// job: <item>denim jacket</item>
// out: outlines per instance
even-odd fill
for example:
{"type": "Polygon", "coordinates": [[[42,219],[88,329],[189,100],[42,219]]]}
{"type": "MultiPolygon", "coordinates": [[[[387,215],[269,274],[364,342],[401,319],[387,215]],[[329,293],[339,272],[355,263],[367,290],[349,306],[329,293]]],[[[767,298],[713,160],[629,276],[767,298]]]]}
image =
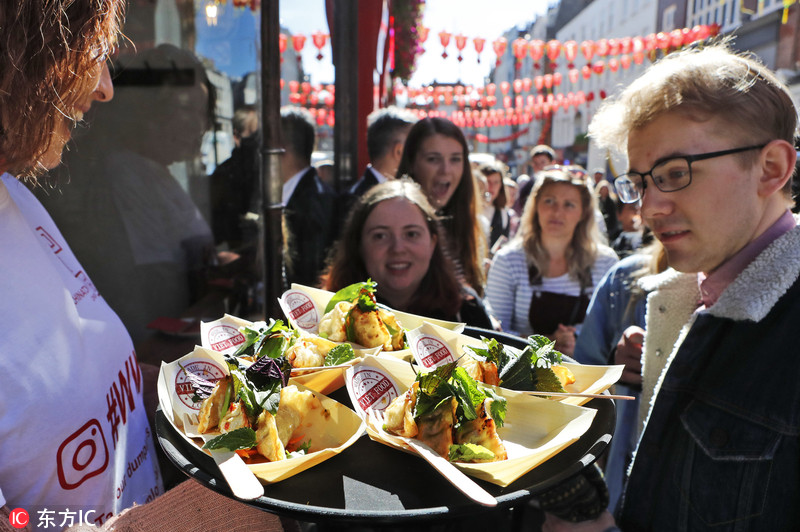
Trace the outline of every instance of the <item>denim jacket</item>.
{"type": "MultiPolygon", "coordinates": [[[[685,305],[659,299],[659,288],[648,297],[648,337],[644,352],[670,352],[653,394],[653,401],[631,468],[618,522],[625,532],[644,530],[693,531],[769,531],[798,530],[800,523],[800,357],[797,353],[800,314],[800,228],[796,228],[777,239],[738,276],[712,307],[694,313],[683,327],[671,312],[685,313],[685,305]],[[673,350],[651,338],[651,330],[670,323],[679,341],[673,350]]],[[[671,283],[687,283],[696,276],[672,273],[671,283]]]]}

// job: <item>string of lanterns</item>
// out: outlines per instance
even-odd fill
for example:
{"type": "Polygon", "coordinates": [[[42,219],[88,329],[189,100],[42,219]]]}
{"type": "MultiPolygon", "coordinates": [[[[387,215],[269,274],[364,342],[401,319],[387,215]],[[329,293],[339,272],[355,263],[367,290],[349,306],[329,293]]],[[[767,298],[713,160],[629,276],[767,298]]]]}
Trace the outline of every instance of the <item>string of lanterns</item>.
{"type": "MultiPolygon", "coordinates": [[[[660,50],[664,52],[682,47],[697,41],[702,41],[718,34],[720,28],[718,24],[710,24],[678,29],[641,36],[614,38],[603,38],[596,41],[586,40],[579,43],[573,40],[562,42],[554,39],[547,41],[520,37],[509,43],[518,69],[528,54],[534,60],[534,68],[538,69],[542,67],[542,60],[546,57],[552,65],[563,56],[568,62],[568,68],[573,70],[579,53],[590,63],[594,57],[605,58],[612,56],[608,63],[615,64],[630,65],[631,60],[640,65],[647,54],[660,50]]],[[[447,51],[452,39],[458,52],[457,61],[463,61],[463,52],[470,38],[462,34],[455,34],[442,30],[438,34],[442,48],[442,59],[450,57],[447,51]]],[[[281,57],[287,49],[290,38],[294,50],[298,56],[305,46],[307,37],[302,34],[289,35],[280,34],[280,49],[281,57]]],[[[508,39],[500,37],[491,42],[496,58],[496,66],[500,65],[509,45],[508,39]]],[[[317,60],[323,59],[322,51],[330,36],[320,31],[316,31],[311,34],[313,44],[318,49],[317,60]]],[[[477,61],[479,64],[487,41],[482,37],[473,37],[471,40],[477,54],[477,61]]],[[[417,32],[419,43],[427,42],[430,31],[428,27],[418,26],[417,32]]]]}
{"type": "MultiPolygon", "coordinates": [[[[408,109],[420,118],[437,116],[446,118],[463,128],[487,128],[499,126],[524,126],[532,122],[549,119],[560,109],[566,112],[571,108],[590,104],[597,98],[603,99],[607,96],[604,90],[587,92],[583,91],[555,92],[566,82],[577,84],[581,78],[586,79],[642,64],[645,59],[655,62],[658,50],[665,54],[694,42],[708,39],[719,32],[719,25],[703,25],[646,36],[578,42],[543,41],[520,38],[511,42],[511,49],[519,70],[520,64],[529,54],[534,61],[534,68],[541,68],[540,61],[547,59],[550,72],[477,87],[470,85],[431,85],[420,88],[406,87],[397,79],[393,86],[394,97],[406,96],[409,102],[408,109]],[[563,56],[568,62],[566,75],[556,71],[556,62],[563,56]],[[575,65],[579,52],[586,62],[581,68],[575,65]],[[439,105],[450,108],[440,110],[439,105]]],[[[318,85],[292,80],[288,82],[290,103],[307,108],[320,126],[335,124],[335,85],[318,85]]],[[[280,53],[284,53],[291,42],[299,60],[307,39],[303,34],[290,35],[280,34],[280,53]]],[[[460,62],[467,40],[463,35],[453,36],[440,31],[444,59],[451,38],[455,38],[460,62]]],[[[315,31],[311,36],[320,60],[329,35],[315,31]]],[[[507,40],[499,38],[492,43],[498,65],[507,49],[507,40]]],[[[480,56],[487,40],[474,37],[473,42],[480,56]]],[[[427,39],[429,29],[419,26],[420,40],[427,39]]],[[[490,142],[499,142],[503,139],[494,139],[490,142]]]]}

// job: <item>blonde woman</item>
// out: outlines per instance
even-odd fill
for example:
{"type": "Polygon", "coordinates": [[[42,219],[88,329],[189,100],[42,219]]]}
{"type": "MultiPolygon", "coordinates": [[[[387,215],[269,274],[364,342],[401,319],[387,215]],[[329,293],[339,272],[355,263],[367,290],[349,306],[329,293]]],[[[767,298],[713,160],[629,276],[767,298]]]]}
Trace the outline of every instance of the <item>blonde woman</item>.
{"type": "Polygon", "coordinates": [[[525,206],[517,236],[496,254],[489,271],[486,296],[495,317],[499,319],[504,330],[524,337],[533,333],[546,335],[557,341],[556,347],[566,354],[571,354],[593,290],[607,270],[618,260],[613,250],[604,244],[595,222],[595,197],[583,179],[576,178],[562,168],[544,171],[525,206]]]}

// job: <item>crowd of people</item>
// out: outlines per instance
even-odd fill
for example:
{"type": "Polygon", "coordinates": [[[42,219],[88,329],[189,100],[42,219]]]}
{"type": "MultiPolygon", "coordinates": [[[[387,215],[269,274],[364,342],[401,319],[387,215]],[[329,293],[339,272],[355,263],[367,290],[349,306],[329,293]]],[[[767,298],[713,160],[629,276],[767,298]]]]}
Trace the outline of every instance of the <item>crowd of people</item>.
{"type": "MultiPolygon", "coordinates": [[[[597,110],[589,134],[598,145],[628,155],[629,171],[618,177],[564,163],[551,146],[535,145],[529,151],[530,174],[513,175],[501,161],[472,164],[464,131],[445,118],[420,119],[392,106],[373,113],[366,126],[370,164],[360,179],[338,192],[311,163],[317,135],[310,114],[294,106],[281,109],[281,164],[285,281],[335,290],[370,278],[377,283],[377,300],[395,309],[522,337],[538,333],[554,340],[556,349],[582,363],[625,367],[617,389],[638,399],[618,406],[616,431],[604,463],[609,509],[589,515],[546,507],[545,530],[789,530],[800,521],[797,492],[800,422],[791,332],[800,315],[800,231],[793,216],[792,177],[796,165],[797,111],[785,86],[759,61],[721,42],[670,54],[597,110]]],[[[0,371],[6,375],[0,393],[0,530],[17,530],[9,520],[15,507],[73,509],[92,513],[95,526],[137,528],[155,517],[182,516],[172,529],[188,530],[221,509],[252,528],[295,531],[298,524],[231,502],[191,481],[172,484],[161,471],[146,400],[158,369],[137,362],[136,350],[147,329],[140,309],[159,303],[158,313],[169,314],[201,297],[202,283],[195,274],[200,265],[216,265],[230,253],[258,256],[258,119],[255,108],[245,106],[234,115],[235,150],[210,178],[209,222],[167,170],[186,150],[195,151],[214,109],[215,93],[196,60],[165,44],[127,64],[131,74],[163,61],[195,73],[189,85],[171,78],[149,103],[162,120],[141,131],[129,90],[116,96],[106,57],[119,38],[122,0],[31,0],[28,9],[0,6],[0,24],[23,28],[29,41],[9,39],[0,51],[0,243],[7,281],[0,313],[9,331],[0,344],[0,371]],[[121,108],[133,118],[111,129],[116,135],[75,135],[85,148],[61,157],[75,124],[97,104],[121,108]],[[38,183],[49,170],[56,179],[67,166],[71,182],[60,196],[45,194],[38,183]],[[78,451],[88,443],[97,447],[97,463],[79,464],[78,451]],[[162,295],[157,301],[146,299],[152,286],[162,295]]],[[[558,508],[569,508],[571,490],[562,491],[558,508]]],[[[93,112],[98,124],[112,120],[100,110],[93,112]]]]}

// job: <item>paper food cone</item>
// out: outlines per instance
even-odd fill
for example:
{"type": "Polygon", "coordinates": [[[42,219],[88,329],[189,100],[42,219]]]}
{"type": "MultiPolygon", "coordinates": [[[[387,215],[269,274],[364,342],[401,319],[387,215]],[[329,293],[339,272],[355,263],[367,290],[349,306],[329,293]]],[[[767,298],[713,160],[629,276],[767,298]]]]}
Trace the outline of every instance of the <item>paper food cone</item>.
{"type": "MultiPolygon", "coordinates": [[[[212,322],[201,322],[201,337],[202,347],[225,354],[233,354],[246,340],[241,331],[241,327],[252,327],[255,323],[227,314],[221,318],[212,322]]],[[[296,382],[322,394],[328,394],[344,386],[344,370],[359,360],[365,355],[378,353],[379,349],[362,349],[354,347],[356,358],[344,364],[330,367],[296,368],[292,370],[292,376],[296,382]]],[[[313,336],[308,334],[301,330],[300,335],[313,336]]],[[[327,342],[324,338],[319,340],[327,342]]]]}
{"type": "MultiPolygon", "coordinates": [[[[355,442],[365,430],[364,422],[350,409],[318,392],[311,390],[320,401],[325,411],[312,410],[304,420],[303,425],[306,429],[302,439],[312,442],[308,454],[280,461],[251,464],[247,465],[262,483],[274,483],[297,474],[340,453],[355,442]]],[[[196,347],[193,352],[170,364],[162,363],[158,385],[159,404],[166,417],[180,435],[202,452],[209,453],[202,449],[203,440],[188,437],[183,430],[183,414],[198,414],[201,402],[195,400],[193,391],[185,376],[187,371],[198,374],[208,380],[217,381],[229,372],[221,354],[212,350],[196,347]]],[[[308,389],[291,378],[288,384],[294,384],[301,390],[308,389]]]]}
{"type": "MultiPolygon", "coordinates": [[[[504,426],[497,431],[507,450],[508,460],[477,464],[453,463],[467,474],[501,486],[507,486],[568,446],[579,439],[591,426],[596,410],[530,396],[524,393],[493,387],[491,388],[507,399],[508,405],[504,426]]],[[[393,398],[403,394],[414,382],[416,375],[414,370],[409,364],[388,358],[369,356],[346,371],[346,386],[357,414],[365,418],[367,409],[383,410],[393,398]]],[[[371,439],[399,449],[404,448],[383,431],[367,424],[367,432],[371,439]]]]}
{"type": "MultiPolygon", "coordinates": [[[[408,340],[415,362],[426,371],[431,371],[441,365],[457,360],[460,366],[466,360],[461,356],[466,353],[465,346],[484,348],[483,342],[479,339],[452,331],[432,323],[425,323],[418,328],[407,333],[408,340]]],[[[570,363],[562,364],[571,371],[575,377],[575,382],[566,386],[565,391],[574,393],[599,394],[610,388],[621,376],[624,366],[620,365],[610,366],[595,366],[570,363]]],[[[549,400],[557,400],[567,404],[581,406],[592,399],[585,397],[554,397],[549,400]]]]}

